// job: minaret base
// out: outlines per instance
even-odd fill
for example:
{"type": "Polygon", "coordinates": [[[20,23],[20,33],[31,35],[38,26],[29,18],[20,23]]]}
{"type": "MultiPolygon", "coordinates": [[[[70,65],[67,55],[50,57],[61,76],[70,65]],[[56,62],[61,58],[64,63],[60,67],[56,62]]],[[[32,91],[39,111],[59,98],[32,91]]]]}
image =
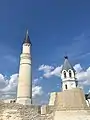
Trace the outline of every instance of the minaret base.
{"type": "Polygon", "coordinates": [[[26,105],[31,105],[32,104],[32,100],[29,98],[17,98],[16,103],[26,105]]]}

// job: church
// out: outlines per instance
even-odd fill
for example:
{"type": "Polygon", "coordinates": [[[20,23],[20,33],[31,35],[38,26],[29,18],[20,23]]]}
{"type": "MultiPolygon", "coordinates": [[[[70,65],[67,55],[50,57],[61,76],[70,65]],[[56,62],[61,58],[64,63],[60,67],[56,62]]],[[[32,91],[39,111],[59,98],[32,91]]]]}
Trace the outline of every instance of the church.
{"type": "MultiPolygon", "coordinates": [[[[68,58],[68,56],[65,56],[65,58],[62,69],[60,75],[61,73],[62,87],[62,91],[60,92],[52,92],[50,95],[50,97],[48,105],[44,105],[40,106],[40,112],[41,116],[45,117],[46,116],[51,117],[52,114],[52,119],[51,118],[49,119],[46,118],[45,120],[72,120],[79,120],[80,114],[85,115],[83,117],[87,118],[87,120],[89,120],[90,120],[90,94],[85,94],[83,90],[82,89],[78,87],[78,80],[76,77],[76,72],[72,65],[71,64],[68,58]],[[66,119],[65,116],[65,114],[67,114],[66,116],[67,118],[69,113],[71,115],[70,118],[66,119]],[[76,119],[73,118],[72,113],[76,118],[76,119]],[[79,115],[78,113],[79,111],[80,113],[79,115]],[[61,119],[58,118],[62,117],[61,118],[61,119]],[[63,110],[63,114],[62,112],[63,110]],[[87,111],[87,115],[86,113],[87,111]],[[76,112],[77,111],[77,114],[76,112]]],[[[32,63],[31,48],[32,46],[28,32],[27,30],[25,37],[25,38],[22,45],[22,51],[20,57],[19,73],[17,91],[17,98],[14,100],[6,100],[5,99],[4,104],[8,103],[8,105],[12,105],[11,104],[18,106],[17,105],[29,106],[28,107],[29,110],[31,105],[32,107],[32,63]]],[[[40,117],[40,120],[43,120],[43,118],[41,119],[40,117]]],[[[86,120],[86,119],[83,118],[83,120],[86,120]]],[[[26,112],[25,110],[24,112],[26,112]]],[[[33,120],[35,120],[34,118],[33,120]]],[[[82,120],[82,117],[81,118],[82,120]]]]}

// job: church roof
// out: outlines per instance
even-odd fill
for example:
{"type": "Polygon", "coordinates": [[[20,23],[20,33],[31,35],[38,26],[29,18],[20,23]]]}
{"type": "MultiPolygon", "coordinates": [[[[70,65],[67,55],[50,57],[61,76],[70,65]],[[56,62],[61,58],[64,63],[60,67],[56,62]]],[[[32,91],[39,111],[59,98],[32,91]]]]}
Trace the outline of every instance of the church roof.
{"type": "Polygon", "coordinates": [[[86,100],[90,99],[90,93],[86,94],[85,95],[86,100]]]}
{"type": "Polygon", "coordinates": [[[90,92],[87,97],[87,99],[90,99],[90,92]]]}
{"type": "Polygon", "coordinates": [[[87,99],[88,95],[89,94],[85,94],[85,98],[87,101],[88,97],[87,99]]]}
{"type": "Polygon", "coordinates": [[[65,60],[61,71],[64,70],[68,71],[70,69],[74,71],[75,73],[75,70],[71,64],[70,63],[68,59],[68,56],[63,57],[65,58],[65,60]]]}
{"type": "Polygon", "coordinates": [[[28,30],[27,30],[24,40],[23,44],[24,43],[28,43],[31,44],[30,38],[28,34],[28,30]]]}

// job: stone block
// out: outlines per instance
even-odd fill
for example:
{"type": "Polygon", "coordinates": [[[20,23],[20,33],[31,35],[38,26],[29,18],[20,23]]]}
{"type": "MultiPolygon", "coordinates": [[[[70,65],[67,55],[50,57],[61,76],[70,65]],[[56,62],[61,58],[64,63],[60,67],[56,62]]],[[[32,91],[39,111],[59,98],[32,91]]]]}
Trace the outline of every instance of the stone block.
{"type": "Polygon", "coordinates": [[[41,108],[41,115],[43,115],[47,114],[47,106],[46,105],[42,105],[41,108]]]}
{"type": "Polygon", "coordinates": [[[83,92],[82,89],[78,88],[72,88],[74,89],[64,91],[62,92],[57,92],[55,99],[54,105],[58,108],[60,109],[64,108],[69,109],[79,109],[83,108],[83,109],[88,107],[86,103],[85,97],[83,92]]]}

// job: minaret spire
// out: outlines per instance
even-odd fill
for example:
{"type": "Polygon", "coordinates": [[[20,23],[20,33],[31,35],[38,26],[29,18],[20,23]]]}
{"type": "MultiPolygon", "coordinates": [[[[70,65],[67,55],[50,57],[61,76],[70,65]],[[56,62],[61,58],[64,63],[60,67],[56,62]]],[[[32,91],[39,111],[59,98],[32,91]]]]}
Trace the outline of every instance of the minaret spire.
{"type": "Polygon", "coordinates": [[[26,34],[28,35],[28,28],[26,34]]]}
{"type": "Polygon", "coordinates": [[[30,38],[29,35],[28,28],[25,35],[25,38],[23,44],[26,43],[31,44],[30,38]]]}
{"type": "Polygon", "coordinates": [[[27,28],[26,35],[26,39],[28,39],[29,33],[27,28]]]}

